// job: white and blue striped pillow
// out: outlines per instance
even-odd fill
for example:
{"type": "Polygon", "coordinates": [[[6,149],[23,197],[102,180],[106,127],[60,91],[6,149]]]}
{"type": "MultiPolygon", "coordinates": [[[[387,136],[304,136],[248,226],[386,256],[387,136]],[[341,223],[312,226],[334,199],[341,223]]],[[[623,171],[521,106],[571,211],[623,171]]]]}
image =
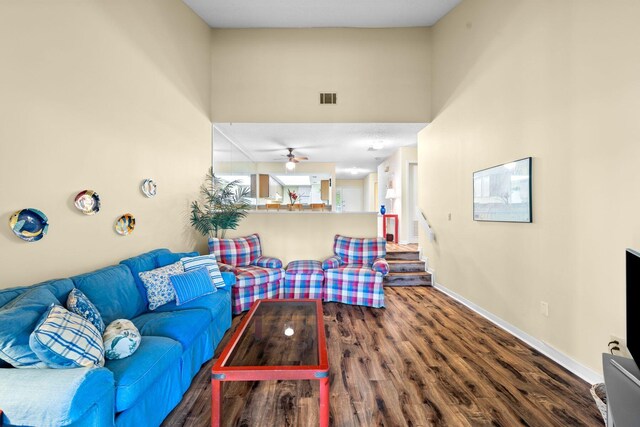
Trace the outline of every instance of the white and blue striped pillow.
{"type": "Polygon", "coordinates": [[[212,282],[216,288],[224,287],[225,283],[222,277],[216,260],[215,255],[202,255],[204,256],[188,257],[182,258],[181,261],[184,267],[185,273],[202,267],[206,267],[211,277],[212,282]]]}
{"type": "Polygon", "coordinates": [[[216,287],[213,284],[210,274],[206,267],[201,267],[187,273],[171,276],[169,279],[174,288],[176,297],[176,305],[179,306],[205,295],[211,294],[217,291],[216,287]]]}
{"type": "Polygon", "coordinates": [[[104,366],[104,347],[102,337],[99,331],[90,321],[79,315],[71,312],[60,306],[52,304],[49,309],[42,317],[39,323],[31,334],[29,342],[31,348],[41,361],[51,368],[68,368],[104,366]]]}

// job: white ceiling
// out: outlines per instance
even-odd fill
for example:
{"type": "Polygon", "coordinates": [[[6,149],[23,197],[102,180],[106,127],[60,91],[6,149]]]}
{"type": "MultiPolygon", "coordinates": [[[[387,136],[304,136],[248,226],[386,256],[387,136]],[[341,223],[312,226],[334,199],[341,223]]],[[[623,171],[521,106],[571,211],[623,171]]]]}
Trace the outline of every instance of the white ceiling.
{"type": "Polygon", "coordinates": [[[294,155],[309,157],[309,161],[304,163],[323,162],[336,163],[336,178],[347,179],[360,179],[377,170],[377,166],[386,158],[393,154],[399,147],[416,145],[418,132],[425,127],[427,123],[321,123],[305,124],[283,123],[216,123],[214,137],[214,158],[216,162],[229,158],[229,140],[238,147],[254,162],[280,162],[284,165],[286,161],[287,147],[294,148],[294,155]],[[374,151],[369,149],[381,143],[383,147],[374,151]]]}
{"type": "Polygon", "coordinates": [[[182,0],[213,28],[301,28],[324,27],[350,27],[373,28],[431,26],[457,5],[462,0],[255,0],[182,0]]]}

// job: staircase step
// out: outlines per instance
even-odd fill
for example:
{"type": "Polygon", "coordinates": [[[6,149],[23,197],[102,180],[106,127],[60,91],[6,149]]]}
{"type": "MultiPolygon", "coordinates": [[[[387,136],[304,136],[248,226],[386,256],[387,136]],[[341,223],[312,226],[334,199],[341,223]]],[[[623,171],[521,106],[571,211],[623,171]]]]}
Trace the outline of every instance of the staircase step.
{"type": "Polygon", "coordinates": [[[427,272],[395,272],[393,273],[389,273],[384,279],[384,286],[432,286],[431,274],[427,272]]]}
{"type": "Polygon", "coordinates": [[[387,252],[385,258],[387,260],[419,260],[419,251],[394,251],[392,252],[387,252]]]}
{"type": "Polygon", "coordinates": [[[425,265],[424,261],[406,260],[387,260],[390,267],[390,272],[425,272],[425,265]]]}

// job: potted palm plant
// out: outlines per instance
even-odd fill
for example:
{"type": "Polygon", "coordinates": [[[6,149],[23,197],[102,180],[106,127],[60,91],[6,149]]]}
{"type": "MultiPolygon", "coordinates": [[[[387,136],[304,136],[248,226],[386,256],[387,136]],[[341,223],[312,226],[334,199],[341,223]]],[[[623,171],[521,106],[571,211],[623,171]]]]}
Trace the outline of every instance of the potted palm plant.
{"type": "Polygon", "coordinates": [[[198,232],[207,237],[224,238],[227,230],[237,228],[241,219],[245,217],[251,206],[247,198],[250,193],[250,188],[240,186],[240,180],[228,182],[214,175],[213,168],[210,168],[203,184],[200,189],[201,200],[192,202],[191,207],[191,224],[198,232]]]}

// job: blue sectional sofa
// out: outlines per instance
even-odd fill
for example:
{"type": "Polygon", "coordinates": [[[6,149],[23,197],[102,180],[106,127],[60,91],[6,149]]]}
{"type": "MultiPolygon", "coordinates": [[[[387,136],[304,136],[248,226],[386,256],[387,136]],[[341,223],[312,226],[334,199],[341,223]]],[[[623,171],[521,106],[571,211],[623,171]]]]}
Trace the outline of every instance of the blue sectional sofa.
{"type": "MultiPolygon", "coordinates": [[[[195,375],[204,363],[211,359],[218,344],[231,325],[231,306],[230,289],[236,280],[232,273],[222,273],[226,286],[213,293],[177,307],[174,301],[151,312],[147,310],[146,292],[138,276],[138,272],[151,270],[172,263],[189,254],[175,254],[166,249],[159,249],[123,261],[119,264],[66,279],[53,280],[28,287],[0,290],[0,309],[29,290],[36,299],[38,292],[30,291],[35,288],[47,288],[64,306],[68,294],[74,287],[78,288],[96,305],[106,324],[118,318],[131,319],[143,336],[140,346],[134,354],[121,360],[107,360],[104,368],[44,369],[16,369],[0,360],[0,408],[3,412],[4,426],[158,426],[180,401],[195,375]]],[[[11,325],[0,325],[6,331],[11,325]]]]}

